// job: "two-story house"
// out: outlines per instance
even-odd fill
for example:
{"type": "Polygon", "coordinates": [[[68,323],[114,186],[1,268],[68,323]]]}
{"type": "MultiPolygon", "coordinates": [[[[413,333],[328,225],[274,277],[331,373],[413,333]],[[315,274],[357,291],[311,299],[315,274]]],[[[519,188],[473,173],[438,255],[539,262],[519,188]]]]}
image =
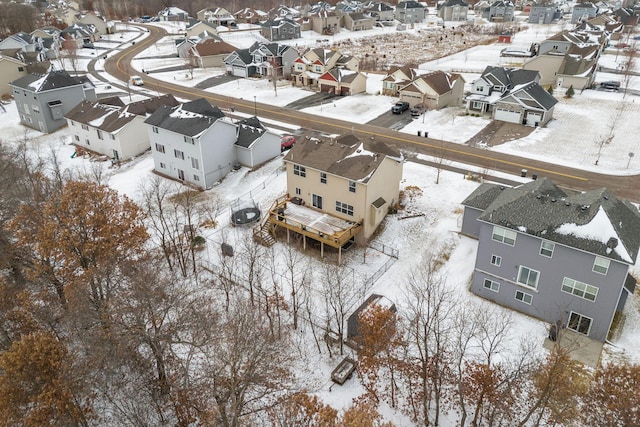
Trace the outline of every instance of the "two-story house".
{"type": "Polygon", "coordinates": [[[292,73],[292,78],[294,85],[311,87],[318,85],[318,79],[327,72],[335,68],[341,68],[353,71],[359,71],[359,60],[355,57],[344,55],[336,50],[320,48],[316,48],[307,50],[294,61],[292,73]]]}
{"type": "Polygon", "coordinates": [[[460,74],[439,71],[435,71],[416,78],[410,83],[400,88],[399,93],[401,101],[407,102],[412,106],[420,104],[430,109],[440,109],[445,107],[461,105],[463,98],[465,81],[460,74]]]}
{"type": "Polygon", "coordinates": [[[400,154],[375,139],[361,140],[350,133],[334,139],[324,138],[310,138],[299,141],[287,154],[284,159],[287,175],[287,187],[288,195],[277,200],[263,222],[259,226],[254,235],[266,244],[264,233],[275,233],[276,228],[303,235],[306,246],[307,238],[319,243],[323,252],[325,244],[340,251],[350,240],[363,245],[371,237],[388,212],[398,202],[400,181],[402,177],[403,161],[400,154]]]}
{"type": "Polygon", "coordinates": [[[214,7],[210,8],[206,8],[199,11],[196,14],[197,19],[199,20],[208,22],[215,26],[221,26],[230,27],[236,25],[235,18],[229,11],[221,7],[214,7]]]}
{"type": "Polygon", "coordinates": [[[368,13],[357,12],[343,15],[343,24],[344,28],[352,32],[356,31],[360,31],[369,30],[373,28],[375,21],[375,19],[368,13]]]}
{"type": "Polygon", "coordinates": [[[462,233],[478,239],[478,248],[471,287],[472,293],[507,307],[602,342],[606,340],[616,312],[622,311],[628,295],[633,292],[635,281],[628,272],[636,262],[640,245],[640,214],[635,206],[619,199],[607,189],[599,189],[569,196],[547,179],[540,179],[512,188],[486,183],[481,185],[463,201],[464,209],[462,233]]]}
{"type": "Polygon", "coordinates": [[[298,57],[298,53],[296,49],[287,45],[275,43],[266,43],[256,42],[247,49],[240,49],[236,50],[224,58],[223,62],[228,74],[243,77],[250,77],[255,75],[268,76],[272,76],[275,72],[278,77],[290,78],[294,62],[298,57]]]}
{"type": "Polygon", "coordinates": [[[390,96],[398,97],[400,89],[408,84],[418,76],[415,70],[405,66],[403,67],[392,67],[382,81],[382,94],[390,96]]]}
{"type": "Polygon", "coordinates": [[[233,14],[236,21],[238,23],[254,24],[255,25],[265,21],[268,19],[268,14],[261,10],[255,9],[248,7],[250,8],[244,8],[240,10],[233,14]]]}
{"type": "Polygon", "coordinates": [[[369,8],[367,10],[376,21],[376,23],[380,23],[380,25],[384,25],[389,26],[393,24],[395,17],[395,11],[392,6],[385,2],[376,2],[369,8]]]}
{"type": "Polygon", "coordinates": [[[586,21],[596,16],[598,12],[598,7],[591,2],[585,1],[586,2],[576,3],[572,10],[570,23],[574,24],[586,21]]]}
{"type": "Polygon", "coordinates": [[[73,108],[83,100],[96,101],[95,86],[85,77],[71,77],[67,71],[61,71],[52,71],[45,75],[29,74],[10,83],[9,82],[19,115],[21,124],[45,133],[53,132],[66,124],[65,115],[73,108]]]}
{"type": "Polygon", "coordinates": [[[491,22],[512,22],[515,18],[515,5],[511,1],[497,0],[489,5],[488,7],[484,7],[481,12],[481,17],[488,20],[491,22]]]}
{"type": "Polygon", "coordinates": [[[24,62],[14,58],[0,54],[0,95],[9,95],[12,91],[9,85],[12,81],[16,80],[21,77],[27,75],[27,66],[24,62]]]}
{"type": "Polygon", "coordinates": [[[273,18],[268,20],[261,24],[261,35],[270,41],[289,40],[299,38],[301,37],[301,31],[300,24],[293,20],[292,19],[280,17],[281,18],[273,18]]]}
{"type": "Polygon", "coordinates": [[[332,11],[324,10],[320,10],[315,13],[308,16],[311,22],[311,29],[318,34],[329,35],[335,34],[339,32],[341,27],[341,16],[332,11]]]}
{"type": "Polygon", "coordinates": [[[410,0],[408,1],[401,1],[396,5],[395,12],[395,19],[401,23],[406,24],[410,24],[423,22],[425,18],[426,11],[424,10],[427,8],[417,1],[410,0]]]}
{"type": "Polygon", "coordinates": [[[525,62],[522,67],[523,69],[538,71],[540,74],[539,84],[545,87],[550,86],[567,88],[571,86],[576,90],[579,90],[591,87],[595,79],[598,60],[600,53],[600,47],[596,44],[589,44],[582,47],[577,45],[572,44],[569,48],[566,53],[562,54],[553,52],[538,55],[525,62]]]}
{"type": "Polygon", "coordinates": [[[235,160],[236,127],[219,108],[211,105],[205,99],[201,98],[174,107],[162,106],[145,120],[154,162],[154,169],[157,173],[200,188],[209,189],[230,171],[235,160]]]}
{"type": "Polygon", "coordinates": [[[160,21],[166,21],[175,22],[179,21],[184,22],[188,21],[189,16],[188,12],[180,8],[173,6],[168,6],[159,11],[157,15],[160,21]]]}
{"type": "Polygon", "coordinates": [[[536,82],[540,81],[540,75],[537,71],[508,68],[493,66],[487,66],[479,78],[472,82],[470,94],[466,97],[467,105],[467,109],[483,113],[493,111],[495,102],[499,99],[511,89],[519,85],[531,82],[536,82]]]}
{"type": "Polygon", "coordinates": [[[595,46],[604,47],[606,43],[606,36],[589,34],[585,32],[579,32],[567,30],[563,30],[540,42],[537,53],[538,55],[551,54],[566,54],[573,45],[582,48],[590,46],[595,46]]]}
{"type": "Polygon", "coordinates": [[[191,64],[200,68],[217,67],[221,67],[225,66],[224,61],[231,53],[235,51],[235,47],[225,42],[218,38],[208,37],[199,39],[196,43],[191,46],[187,52],[187,57],[191,62],[191,64]]]}
{"type": "Polygon", "coordinates": [[[530,6],[528,22],[536,24],[550,24],[554,20],[560,19],[562,16],[562,11],[558,7],[558,6],[552,3],[535,3],[530,6]]]}
{"type": "Polygon", "coordinates": [[[332,93],[337,95],[346,96],[366,92],[366,84],[367,78],[365,74],[355,71],[348,70],[343,68],[333,68],[319,77],[318,79],[319,87],[321,92],[332,93]]]}
{"type": "Polygon", "coordinates": [[[171,95],[165,95],[143,100],[126,105],[117,97],[101,100],[97,102],[83,101],[65,115],[68,125],[68,129],[72,136],[74,144],[82,149],[107,156],[116,161],[126,160],[141,154],[148,150],[150,145],[148,132],[144,120],[161,106],[175,107],[180,103],[171,95]]]}
{"type": "Polygon", "coordinates": [[[496,120],[536,127],[543,126],[553,118],[553,112],[558,100],[554,97],[545,89],[536,82],[529,82],[515,87],[495,101],[492,118],[496,120]]]}
{"type": "Polygon", "coordinates": [[[466,21],[469,8],[469,5],[462,0],[448,0],[440,4],[437,8],[437,16],[443,19],[443,21],[466,21]]]}

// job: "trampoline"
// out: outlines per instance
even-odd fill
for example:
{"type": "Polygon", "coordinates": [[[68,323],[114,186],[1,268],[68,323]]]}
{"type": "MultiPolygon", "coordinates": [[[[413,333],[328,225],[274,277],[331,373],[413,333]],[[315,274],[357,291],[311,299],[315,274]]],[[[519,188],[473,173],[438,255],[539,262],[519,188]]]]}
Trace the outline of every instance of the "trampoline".
{"type": "Polygon", "coordinates": [[[252,200],[245,201],[238,199],[232,204],[231,211],[231,222],[233,226],[242,226],[257,223],[261,218],[261,212],[256,203],[252,200]]]}

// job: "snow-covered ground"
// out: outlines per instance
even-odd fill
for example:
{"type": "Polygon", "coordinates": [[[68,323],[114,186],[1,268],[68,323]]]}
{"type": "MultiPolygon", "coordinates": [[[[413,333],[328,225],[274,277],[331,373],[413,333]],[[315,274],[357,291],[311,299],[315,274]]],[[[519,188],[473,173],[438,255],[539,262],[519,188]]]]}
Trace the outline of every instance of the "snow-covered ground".
{"type": "MultiPolygon", "coordinates": [[[[425,215],[403,220],[390,215],[377,239],[399,250],[400,257],[371,290],[387,296],[402,306],[403,294],[402,279],[420,262],[427,248],[452,247],[449,260],[443,268],[447,276],[447,283],[473,303],[480,300],[467,292],[476,253],[477,241],[458,235],[461,216],[460,202],[477,187],[478,183],[464,179],[459,174],[443,171],[436,185],[436,172],[433,168],[406,162],[401,187],[416,186],[424,192],[411,203],[410,210],[425,215]]],[[[555,119],[546,128],[536,129],[530,136],[491,149],[611,173],[640,173],[640,162],[629,158],[629,153],[638,150],[636,142],[639,113],[635,95],[584,90],[569,100],[556,93],[560,101],[555,110],[555,119]],[[613,119],[616,124],[613,141],[602,149],[598,167],[595,163],[599,138],[608,135],[613,119]]],[[[253,199],[262,207],[268,206],[275,197],[286,189],[285,175],[281,173],[282,159],[278,158],[256,171],[241,170],[232,173],[207,193],[222,207],[220,227],[209,231],[207,237],[213,246],[229,238],[240,239],[250,231],[226,226],[229,205],[240,196],[253,199]]],[[[74,173],[89,173],[96,168],[103,169],[108,185],[138,201],[141,184],[150,178],[153,165],[150,155],[146,154],[118,168],[86,158],[71,158],[74,150],[68,130],[64,128],[50,135],[29,130],[26,135],[32,139],[31,151],[47,158],[49,150],[55,150],[62,167],[74,173]]],[[[324,105],[305,109],[309,113],[364,123],[388,111],[393,99],[376,94],[381,88],[379,75],[371,75],[366,94],[338,99],[324,105]]],[[[407,125],[402,131],[415,134],[417,130],[428,131],[431,137],[462,143],[470,138],[489,122],[485,119],[462,115],[465,109],[431,111],[407,125]]],[[[356,381],[350,381],[343,387],[330,387],[329,374],[336,361],[309,355],[305,382],[327,402],[340,409],[363,391],[356,381]]],[[[214,92],[250,99],[255,96],[258,102],[284,105],[308,95],[308,91],[288,86],[277,87],[277,97],[273,88],[266,80],[244,79],[211,88],[214,92]]],[[[640,364],[640,301],[636,295],[628,300],[625,310],[626,320],[621,334],[612,345],[605,345],[603,361],[622,360],[640,364]]],[[[468,83],[489,64],[502,64],[498,54],[503,45],[476,46],[462,53],[421,65],[422,70],[441,69],[463,72],[468,83]]],[[[369,275],[388,258],[377,252],[360,248],[348,253],[348,265],[357,275],[369,275]]],[[[546,334],[546,326],[543,322],[509,311],[514,319],[513,336],[528,335],[539,339],[540,345],[546,334]]],[[[134,62],[139,69],[164,68],[172,59],[151,59],[169,54],[172,43],[163,41],[153,46],[134,62]]],[[[2,127],[3,142],[16,143],[25,138],[25,128],[19,125],[15,104],[10,103],[3,117],[2,127]]],[[[153,77],[176,81],[191,87],[221,70],[195,70],[193,79],[185,77],[185,71],[157,73],[153,77]]],[[[530,26],[527,31],[516,35],[513,46],[524,46],[554,33],[559,29],[552,26],[530,26]]],[[[97,42],[99,55],[115,52],[122,48],[107,42],[97,42]]],[[[111,36],[115,41],[121,40],[127,44],[135,37],[145,35],[131,31],[120,39],[118,34],[111,36]]],[[[409,425],[403,417],[389,410],[384,412],[398,425],[409,425]]],[[[81,60],[80,68],[95,56],[88,52],[81,60]]],[[[233,33],[240,48],[240,38],[256,37],[233,33]]],[[[640,265],[636,265],[634,273],[640,273],[640,265]]],[[[212,248],[206,256],[214,256],[212,248]]],[[[102,69],[100,59],[96,68],[102,69]]],[[[114,81],[103,73],[107,80],[114,81]]]]}

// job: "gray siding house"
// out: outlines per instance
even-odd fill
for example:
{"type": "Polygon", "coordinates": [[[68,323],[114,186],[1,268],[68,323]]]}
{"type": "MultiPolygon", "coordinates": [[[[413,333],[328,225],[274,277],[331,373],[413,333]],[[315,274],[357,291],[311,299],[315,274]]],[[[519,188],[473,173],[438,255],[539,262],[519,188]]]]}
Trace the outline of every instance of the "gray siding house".
{"type": "Polygon", "coordinates": [[[514,20],[515,8],[514,4],[510,1],[499,0],[494,2],[488,7],[482,9],[482,18],[487,19],[491,22],[510,22],[514,20]]]}
{"type": "Polygon", "coordinates": [[[210,104],[202,98],[173,107],[163,106],[145,120],[150,140],[155,172],[200,188],[209,189],[230,171],[235,160],[236,126],[228,120],[219,108],[210,104]]]}
{"type": "Polygon", "coordinates": [[[9,83],[20,117],[21,124],[45,133],[50,133],[67,124],[65,115],[78,104],[84,100],[96,101],[95,87],[87,78],[70,76],[65,70],[51,72],[45,75],[30,74],[9,83]]]}
{"type": "Polygon", "coordinates": [[[406,24],[419,23],[424,21],[425,17],[425,7],[421,4],[415,1],[409,0],[411,1],[402,1],[397,4],[395,11],[395,19],[401,23],[406,24]]]}
{"type": "Polygon", "coordinates": [[[261,25],[261,35],[270,41],[274,41],[295,39],[301,37],[301,28],[299,24],[291,19],[287,18],[274,18],[276,19],[271,19],[265,22],[261,25]]]}
{"type": "Polygon", "coordinates": [[[277,134],[270,131],[261,123],[257,117],[250,117],[237,123],[237,139],[235,145],[236,160],[245,167],[253,168],[262,164],[280,155],[281,149],[280,147],[281,137],[277,134]]]}
{"type": "Polygon", "coordinates": [[[532,4],[529,15],[528,22],[531,23],[548,24],[552,22],[552,20],[559,19],[562,17],[562,12],[556,5],[549,3],[541,3],[539,4],[532,4]]]}
{"type": "Polygon", "coordinates": [[[574,7],[572,11],[570,23],[574,24],[586,21],[591,18],[595,17],[598,11],[598,7],[590,2],[585,2],[581,3],[577,3],[574,7]]]}
{"type": "Polygon", "coordinates": [[[474,294],[547,322],[569,329],[601,342],[606,340],[616,312],[622,310],[628,296],[635,289],[635,281],[629,274],[629,268],[635,264],[640,246],[640,213],[632,204],[620,200],[605,188],[569,196],[545,177],[513,188],[487,183],[481,185],[463,201],[464,211],[461,233],[478,239],[478,248],[471,289],[474,294]]]}
{"type": "Polygon", "coordinates": [[[469,8],[468,4],[461,0],[448,0],[438,6],[437,11],[437,16],[443,19],[443,21],[466,21],[469,8]]]}

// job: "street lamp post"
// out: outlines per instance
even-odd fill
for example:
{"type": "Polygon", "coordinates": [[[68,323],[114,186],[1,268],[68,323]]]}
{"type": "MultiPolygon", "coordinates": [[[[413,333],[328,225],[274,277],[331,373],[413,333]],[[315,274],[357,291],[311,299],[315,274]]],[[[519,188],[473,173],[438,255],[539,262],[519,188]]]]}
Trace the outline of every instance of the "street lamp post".
{"type": "Polygon", "coordinates": [[[257,118],[257,105],[256,96],[254,96],[254,114],[257,118]]]}

